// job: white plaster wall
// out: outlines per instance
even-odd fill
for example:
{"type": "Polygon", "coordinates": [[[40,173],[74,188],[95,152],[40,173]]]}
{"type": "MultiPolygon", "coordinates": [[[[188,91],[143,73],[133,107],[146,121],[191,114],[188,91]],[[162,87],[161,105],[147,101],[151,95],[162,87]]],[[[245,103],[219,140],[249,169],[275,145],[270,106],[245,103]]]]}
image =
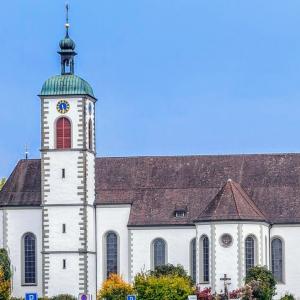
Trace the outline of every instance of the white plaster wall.
{"type": "Polygon", "coordinates": [[[78,178],[78,168],[77,163],[78,163],[80,154],[76,151],[61,151],[57,152],[49,152],[46,156],[50,158],[47,162],[51,163],[50,164],[49,169],[50,169],[48,181],[48,184],[50,184],[50,190],[47,194],[47,199],[46,197],[47,204],[69,204],[80,203],[80,196],[76,193],[79,191],[77,188],[81,183],[81,179],[78,178]],[[65,178],[62,178],[62,171],[63,167],[65,170],[65,178]]]}
{"type": "Polygon", "coordinates": [[[49,249],[52,251],[77,251],[81,247],[79,239],[80,226],[79,225],[80,217],[79,219],[80,207],[76,206],[71,206],[67,207],[63,206],[59,207],[56,206],[52,207],[47,207],[47,212],[50,220],[49,225],[49,249]],[[66,223],[66,233],[62,233],[62,225],[66,223]]]}
{"type": "Polygon", "coordinates": [[[3,248],[4,247],[3,240],[4,230],[3,215],[3,210],[0,210],[0,248],[3,248]]]}
{"type": "Polygon", "coordinates": [[[96,299],[97,292],[96,275],[96,255],[94,254],[89,254],[88,257],[88,270],[89,274],[88,279],[88,291],[91,295],[92,293],[92,299],[96,299]]]}
{"type": "Polygon", "coordinates": [[[277,293],[276,298],[280,299],[279,298],[287,291],[295,295],[300,300],[300,267],[299,269],[300,255],[299,247],[300,243],[300,225],[290,226],[274,225],[271,229],[271,239],[275,237],[279,237],[283,240],[284,244],[284,256],[283,260],[284,270],[284,283],[278,284],[277,287],[277,293]]]}
{"type": "Polygon", "coordinates": [[[42,209],[7,209],[8,219],[8,228],[7,244],[13,270],[13,289],[12,293],[14,297],[24,297],[26,292],[37,292],[39,296],[42,296],[42,258],[41,254],[42,248],[42,209]],[[22,286],[22,271],[21,256],[22,251],[21,247],[23,234],[30,232],[36,235],[37,241],[37,286],[22,286]]]}
{"type": "Polygon", "coordinates": [[[207,235],[209,237],[210,245],[210,282],[207,284],[202,284],[202,286],[211,286],[213,290],[219,292],[224,289],[223,283],[220,279],[226,274],[231,280],[230,290],[236,289],[244,284],[245,272],[245,240],[249,235],[253,235],[256,240],[256,265],[266,265],[269,259],[267,250],[268,252],[269,234],[269,228],[267,224],[263,223],[255,223],[249,222],[245,223],[223,222],[224,223],[217,222],[215,223],[202,223],[197,224],[197,260],[197,277],[198,275],[197,281],[200,282],[199,277],[201,265],[199,257],[199,251],[200,239],[203,234],[207,235]],[[223,247],[220,240],[222,235],[226,233],[231,235],[233,239],[233,244],[229,247],[223,247]],[[267,244],[266,246],[265,239],[267,236],[267,244]]]}
{"type": "Polygon", "coordinates": [[[95,201],[95,157],[93,153],[89,153],[88,151],[87,156],[87,200],[88,204],[93,205],[95,201]]]}
{"type": "Polygon", "coordinates": [[[88,233],[87,231],[88,237],[88,251],[92,251],[95,252],[96,250],[96,242],[95,219],[95,208],[91,207],[87,207],[87,221],[88,227],[87,225],[88,233]]]}
{"type": "Polygon", "coordinates": [[[238,285],[238,231],[238,224],[217,224],[211,226],[215,226],[215,236],[211,236],[214,240],[215,248],[211,250],[216,252],[211,254],[215,256],[215,266],[212,265],[212,269],[215,269],[214,275],[211,280],[215,280],[215,291],[220,292],[220,290],[224,290],[224,286],[222,281],[219,279],[225,276],[223,275],[226,274],[231,278],[231,284],[230,289],[235,289],[238,285]],[[229,247],[224,247],[221,245],[220,238],[225,233],[230,234],[233,238],[233,244],[229,247]]]}
{"type": "Polygon", "coordinates": [[[118,205],[114,206],[97,206],[96,212],[97,220],[97,274],[97,280],[98,290],[102,283],[105,279],[104,254],[104,238],[105,234],[109,231],[114,231],[119,235],[120,257],[119,266],[120,264],[120,273],[126,281],[128,278],[128,231],[127,226],[129,218],[130,210],[130,205],[118,205]]]}
{"type": "Polygon", "coordinates": [[[63,97],[55,98],[45,99],[45,108],[48,108],[49,113],[45,114],[46,120],[49,124],[50,128],[49,133],[49,145],[50,149],[56,148],[56,143],[55,130],[56,120],[60,117],[64,116],[70,119],[72,126],[72,148],[79,148],[79,145],[77,141],[78,133],[78,127],[80,114],[78,111],[77,102],[83,98],[63,97]],[[68,112],[62,115],[57,111],[56,106],[60,100],[65,100],[69,102],[70,108],[68,112]]]}
{"type": "Polygon", "coordinates": [[[143,228],[131,228],[131,255],[130,259],[132,263],[131,268],[131,278],[132,280],[135,274],[144,270],[151,270],[151,246],[154,239],[161,238],[165,240],[167,244],[167,262],[176,265],[181,264],[187,272],[190,272],[190,244],[192,239],[196,237],[196,227],[179,227],[175,228],[153,227],[149,228],[145,227],[143,228]]]}
{"type": "Polygon", "coordinates": [[[51,291],[49,295],[50,297],[55,295],[67,293],[73,295],[78,295],[79,291],[78,285],[79,279],[79,263],[78,265],[79,258],[79,254],[74,253],[72,254],[65,254],[51,254],[51,261],[49,269],[49,278],[48,283],[49,291],[51,291]],[[66,259],[66,269],[63,269],[63,259],[66,259]],[[68,280],[65,279],[68,278],[68,280]]]}

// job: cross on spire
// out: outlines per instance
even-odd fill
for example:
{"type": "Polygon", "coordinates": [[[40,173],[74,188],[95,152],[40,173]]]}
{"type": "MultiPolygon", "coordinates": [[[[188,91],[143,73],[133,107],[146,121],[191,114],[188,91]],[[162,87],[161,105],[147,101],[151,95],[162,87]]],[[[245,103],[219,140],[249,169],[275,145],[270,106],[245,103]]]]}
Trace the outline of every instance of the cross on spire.
{"type": "Polygon", "coordinates": [[[70,26],[69,21],[69,5],[67,2],[65,7],[66,9],[66,21],[65,25],[66,29],[66,37],[70,36],[69,35],[69,32],[68,31],[70,26]]]}

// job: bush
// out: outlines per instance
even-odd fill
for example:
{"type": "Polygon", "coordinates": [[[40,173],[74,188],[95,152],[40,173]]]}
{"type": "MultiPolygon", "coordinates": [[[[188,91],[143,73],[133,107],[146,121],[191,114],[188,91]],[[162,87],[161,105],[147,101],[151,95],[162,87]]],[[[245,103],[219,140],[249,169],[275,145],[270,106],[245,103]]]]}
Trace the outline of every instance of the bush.
{"type": "Polygon", "coordinates": [[[188,275],[183,266],[179,265],[175,266],[171,264],[167,264],[167,265],[156,266],[154,271],[150,271],[150,275],[153,276],[158,277],[170,275],[172,276],[176,276],[180,277],[185,278],[190,282],[191,286],[193,285],[193,281],[191,277],[188,275]]]}
{"type": "Polygon", "coordinates": [[[49,299],[51,300],[76,300],[77,298],[72,295],[66,294],[61,294],[54,296],[49,299]]]}
{"type": "Polygon", "coordinates": [[[276,281],[271,271],[269,271],[266,267],[256,266],[255,266],[248,271],[245,281],[247,285],[248,284],[251,285],[253,292],[253,297],[262,300],[268,300],[272,299],[272,297],[276,295],[276,281]]]}
{"type": "Polygon", "coordinates": [[[0,300],[7,300],[10,298],[11,288],[11,271],[10,262],[7,251],[4,249],[0,249],[0,300]]]}
{"type": "Polygon", "coordinates": [[[97,300],[100,300],[104,298],[107,300],[125,300],[127,295],[133,294],[133,290],[132,286],[124,281],[121,276],[120,276],[116,274],[111,274],[109,278],[103,283],[101,288],[97,296],[97,300]]]}
{"type": "Polygon", "coordinates": [[[168,275],[156,276],[149,274],[144,273],[140,273],[135,276],[134,285],[134,289],[137,295],[139,300],[155,300],[159,299],[168,300],[187,300],[188,296],[194,293],[189,280],[187,278],[176,275],[168,275]]]}
{"type": "Polygon", "coordinates": [[[287,293],[282,297],[281,296],[280,300],[295,300],[295,299],[294,295],[287,293]]]}

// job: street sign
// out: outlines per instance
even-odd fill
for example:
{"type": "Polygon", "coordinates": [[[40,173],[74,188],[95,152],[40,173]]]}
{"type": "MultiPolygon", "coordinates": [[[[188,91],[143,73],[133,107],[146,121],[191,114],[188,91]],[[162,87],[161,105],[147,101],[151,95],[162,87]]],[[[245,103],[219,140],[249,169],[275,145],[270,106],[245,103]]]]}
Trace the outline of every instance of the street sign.
{"type": "Polygon", "coordinates": [[[136,300],[136,295],[128,295],[127,298],[127,300],[136,300]]]}
{"type": "Polygon", "coordinates": [[[91,300],[92,298],[90,294],[84,294],[82,293],[78,295],[78,300],[91,300]]]}
{"type": "Polygon", "coordinates": [[[37,293],[25,293],[25,300],[38,300],[38,296],[37,293]]]}
{"type": "Polygon", "coordinates": [[[197,300],[197,296],[195,295],[189,295],[188,298],[188,300],[197,300]]]}

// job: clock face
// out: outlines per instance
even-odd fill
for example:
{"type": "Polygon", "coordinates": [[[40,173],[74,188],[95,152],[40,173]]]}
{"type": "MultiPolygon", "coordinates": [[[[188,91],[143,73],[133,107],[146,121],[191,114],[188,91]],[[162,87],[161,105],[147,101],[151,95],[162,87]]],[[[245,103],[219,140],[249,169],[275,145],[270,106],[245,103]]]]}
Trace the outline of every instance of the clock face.
{"type": "Polygon", "coordinates": [[[60,100],[57,104],[56,109],[57,107],[57,110],[59,113],[64,114],[68,112],[70,108],[70,104],[65,100],[60,100]]]}

